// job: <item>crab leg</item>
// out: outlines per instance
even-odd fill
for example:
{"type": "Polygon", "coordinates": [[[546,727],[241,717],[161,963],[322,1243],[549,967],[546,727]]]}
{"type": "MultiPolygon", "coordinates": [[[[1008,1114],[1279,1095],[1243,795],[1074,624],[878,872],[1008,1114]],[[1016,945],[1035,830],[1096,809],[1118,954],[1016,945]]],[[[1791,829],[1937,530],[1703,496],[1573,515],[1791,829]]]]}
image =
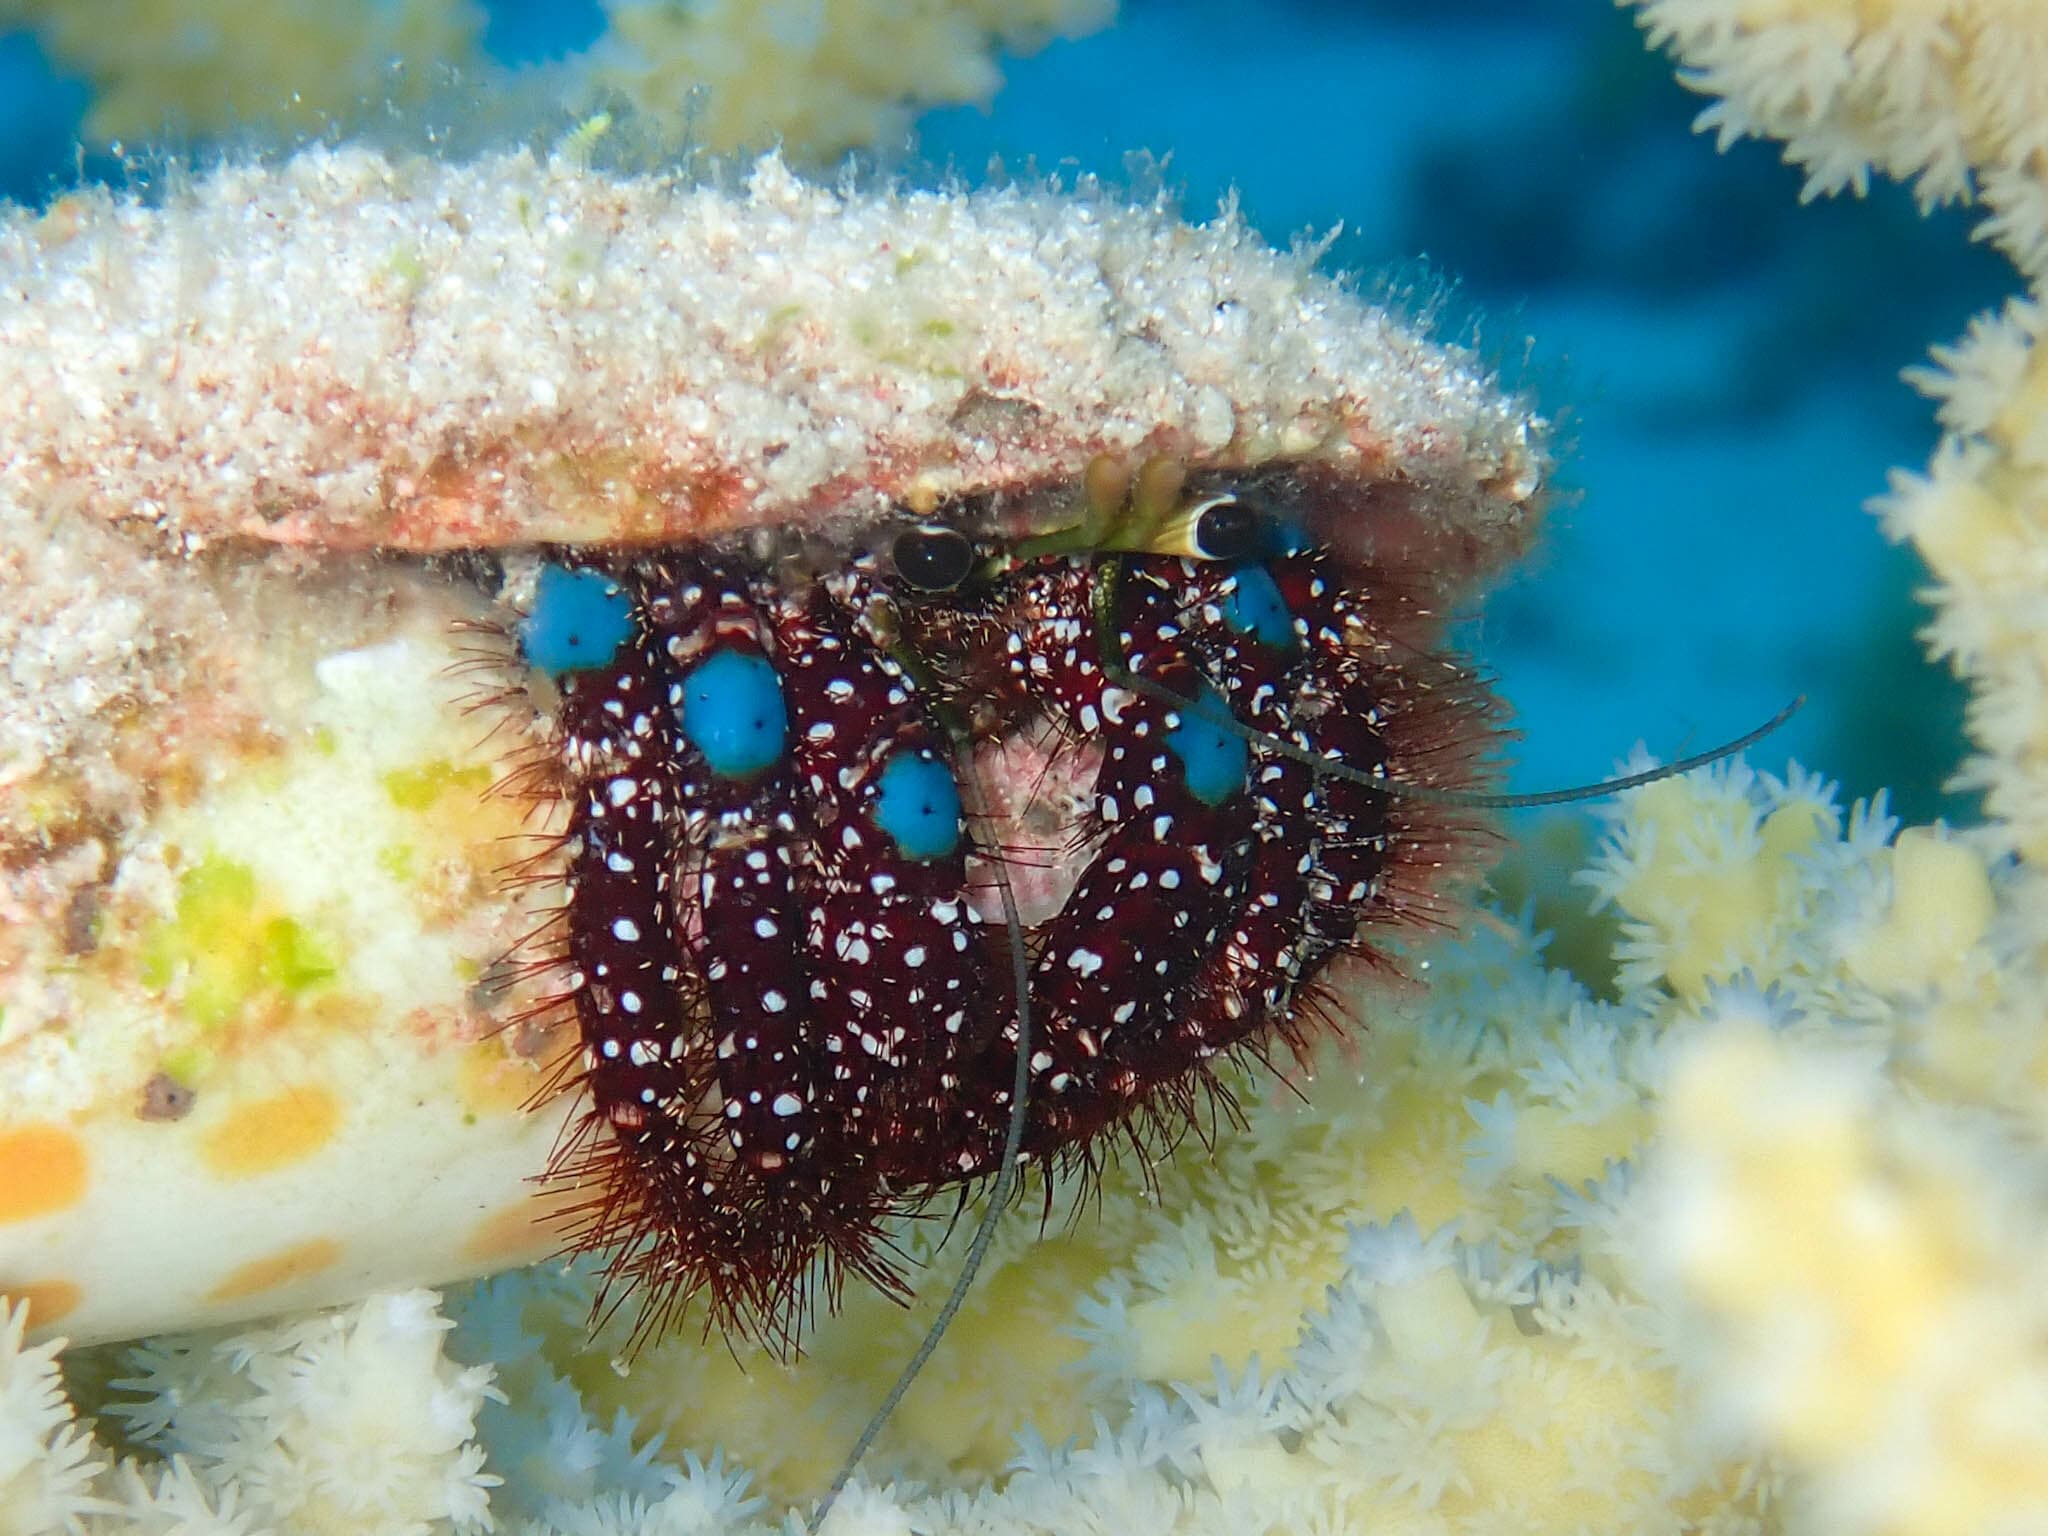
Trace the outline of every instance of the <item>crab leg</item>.
{"type": "Polygon", "coordinates": [[[929,1181],[934,1136],[950,1143],[952,1177],[974,1172],[991,1159],[1002,1138],[1002,1106],[986,1106],[958,1093],[963,1063],[992,1033],[992,970],[987,939],[967,900],[967,858],[971,848],[950,756],[910,677],[862,632],[846,592],[835,599],[817,586],[780,604],[774,616],[793,726],[795,766],[816,830],[806,897],[806,943],[813,1035],[824,1064],[819,1095],[849,1153],[902,1186],[929,1181]]]}
{"type": "Polygon", "coordinates": [[[661,659],[650,648],[642,612],[629,589],[600,569],[554,566],[544,571],[534,617],[521,640],[532,662],[555,679],[561,700],[557,756],[575,787],[569,804],[565,954],[569,990],[582,1039],[581,1078],[592,1105],[584,1126],[556,1157],[555,1174],[604,1191],[587,1209],[580,1242],[625,1253],[606,1290],[623,1296],[640,1277],[657,1281],[643,1319],[658,1323],[679,1298],[697,1288],[697,1253],[719,1228],[714,1186],[706,1180],[717,1157],[698,1109],[711,1080],[700,1048],[703,998],[676,939],[667,849],[677,821],[671,721],[661,659]]]}
{"type": "MultiPolygon", "coordinates": [[[[1163,1075],[1182,1073],[1270,1027],[1290,1029],[1297,990],[1310,973],[1300,925],[1319,848],[1315,815],[1319,787],[1307,765],[1253,742],[1251,748],[1252,848],[1238,891],[1238,906],[1191,988],[1191,1004],[1147,1050],[1152,1070],[1163,1075]]],[[[1306,747],[1310,738],[1294,723],[1295,673],[1300,669],[1301,637],[1285,597],[1264,566],[1183,562],[1175,596],[1184,626],[1235,719],[1261,736],[1306,747]]]]}
{"type": "Polygon", "coordinates": [[[1105,831],[1098,853],[1046,930],[1031,981],[1037,1032],[1032,1045],[1029,1150],[1077,1149],[1126,1116],[1161,1079],[1146,1044],[1162,1037],[1192,1001],[1191,987],[1236,905],[1252,828],[1246,744],[1217,725],[1212,712],[1224,707],[1187,651],[1169,586],[1142,569],[1125,578],[1116,599],[1117,648],[1129,670],[1194,703],[1183,709],[1108,683],[1087,593],[1098,578],[1092,567],[1073,561],[1026,582],[1013,663],[1077,734],[1103,736],[1107,744],[1095,786],[1094,819],[1105,831]]]}

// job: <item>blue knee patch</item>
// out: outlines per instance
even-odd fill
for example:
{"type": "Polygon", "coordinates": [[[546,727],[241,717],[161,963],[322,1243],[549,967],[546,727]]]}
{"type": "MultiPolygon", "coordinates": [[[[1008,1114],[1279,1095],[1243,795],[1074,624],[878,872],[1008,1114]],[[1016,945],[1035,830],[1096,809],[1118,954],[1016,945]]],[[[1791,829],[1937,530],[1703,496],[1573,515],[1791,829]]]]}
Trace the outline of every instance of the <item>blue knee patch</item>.
{"type": "Polygon", "coordinates": [[[1249,747],[1243,738],[1217,722],[1229,718],[1225,703],[1206,686],[1191,708],[1178,709],[1179,723],[1164,734],[1165,745],[1180,759],[1187,788],[1199,801],[1210,806],[1220,806],[1244,790],[1249,768],[1249,747]]]}
{"type": "Polygon", "coordinates": [[[1274,651],[1292,649],[1296,639],[1293,616],[1272,576],[1263,566],[1246,564],[1233,571],[1234,588],[1221,599],[1220,607],[1225,620],[1237,632],[1252,635],[1274,651]]]}
{"type": "Polygon", "coordinates": [[[714,775],[742,780],[759,774],[779,760],[785,750],[788,728],[787,710],[780,680],[772,664],[760,655],[721,648],[694,667],[684,680],[678,714],[683,737],[700,752],[714,775]]]}
{"type": "Polygon", "coordinates": [[[599,572],[548,564],[540,572],[532,610],[517,625],[517,638],[523,655],[537,670],[553,676],[608,667],[634,632],[631,600],[612,580],[599,572]]]}
{"type": "Polygon", "coordinates": [[[926,861],[949,856],[960,844],[962,806],[950,767],[925,751],[899,750],[884,764],[878,777],[878,789],[872,813],[876,825],[894,841],[899,852],[908,859],[926,861]]]}

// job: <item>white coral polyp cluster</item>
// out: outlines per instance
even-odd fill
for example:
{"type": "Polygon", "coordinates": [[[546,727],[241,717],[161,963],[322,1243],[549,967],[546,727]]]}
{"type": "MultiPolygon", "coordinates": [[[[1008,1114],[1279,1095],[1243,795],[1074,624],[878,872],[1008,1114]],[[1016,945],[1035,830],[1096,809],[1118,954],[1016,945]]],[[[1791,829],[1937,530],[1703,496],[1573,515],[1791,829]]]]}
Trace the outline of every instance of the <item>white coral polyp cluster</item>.
{"type": "Polygon", "coordinates": [[[484,1451],[475,1441],[477,1411],[494,1392],[490,1367],[455,1365],[442,1351],[450,1327],[431,1292],[378,1296],[343,1312],[318,1314],[234,1335],[193,1335],[137,1347],[124,1363],[135,1373],[111,1385],[105,1411],[143,1453],[117,1463],[74,1418],[55,1363],[59,1345],[22,1346],[26,1309],[17,1307],[0,1333],[0,1530],[14,1536],[86,1531],[138,1536],[252,1536],[269,1530],[299,1533],[479,1531],[491,1528],[489,1491],[500,1479],[483,1471],[484,1451]]]}
{"type": "Polygon", "coordinates": [[[1699,120],[1726,144],[1739,137],[1775,138],[1808,174],[1805,196],[1865,190],[1871,171],[1912,183],[1924,206],[1976,197],[1992,211],[1982,233],[2004,247],[2023,271],[2037,275],[2048,262],[2048,177],[2038,158],[2040,125],[2048,119],[2048,18],[2032,0],[1777,0],[1765,6],[1738,0],[1621,0],[1637,9],[1651,46],[1669,48],[1687,67],[1686,83],[1716,98],[1699,120]]]}
{"type": "Polygon", "coordinates": [[[2040,872],[2048,844],[2048,358],[2041,346],[2048,266],[2048,11],[2022,0],[1797,0],[1761,7],[1725,0],[1636,0],[1645,31],[1686,65],[1688,82],[1715,97],[1701,121],[1723,135],[1776,137],[1809,173],[1808,194],[1862,188],[1871,170],[1913,182],[1923,204],[1967,197],[1989,210],[1978,232],[2010,255],[2030,289],[1906,376],[1936,401],[1942,437],[1924,473],[1897,472],[1875,508],[1890,536],[1913,544],[1934,575],[1929,647],[1970,681],[1972,754],[1959,781],[1983,792],[1987,821],[1966,836],[1909,831],[1869,875],[1827,895],[1842,919],[1798,993],[1799,1022],[1778,1031],[1729,1021],[1678,1058],[1667,1093],[1652,1250],[1660,1288],[1714,1366],[1703,1374],[1724,1433],[1770,1449],[1792,1473],[1790,1517],[1825,1531],[1938,1533],[2048,1529],[2048,1337],[2039,1278],[2048,1255],[2048,1034],[2041,1017],[2048,897],[2040,872]]]}
{"type": "Polygon", "coordinates": [[[17,1531],[56,1530],[102,1504],[91,1493],[92,1484],[108,1467],[89,1437],[73,1422],[57,1360],[62,1344],[23,1345],[29,1307],[19,1303],[0,1314],[0,1530],[17,1531]]]}
{"type": "MultiPolygon", "coordinates": [[[[1626,913],[1619,980],[1627,988],[1665,982],[1680,998],[1698,998],[1711,981],[1741,972],[1773,980],[1794,961],[1792,950],[1818,892],[1804,874],[1801,859],[1837,834],[1838,819],[1826,786],[1798,772],[1782,786],[1737,767],[1651,785],[1631,797],[1613,838],[1585,879],[1601,899],[1626,913]]],[[[1872,824],[1860,816],[1849,841],[1851,851],[1866,845],[1872,824]]],[[[1631,771],[1650,766],[1641,756],[1630,764],[1631,771]]]]}
{"type": "MultiPolygon", "coordinates": [[[[2048,1517],[2048,1300],[2035,1280],[2048,1262],[2048,1149],[2020,1084],[1990,1108],[1958,1037],[1997,1038],[1996,980],[2014,971],[2011,872],[1968,839],[1837,804],[1828,785],[1796,770],[1781,780],[1734,763],[1659,784],[1618,801],[1583,881],[1618,917],[1619,991],[1607,997],[1543,962],[1538,936],[1498,916],[1428,958],[1429,990],[1365,994],[1370,1033],[1325,1055],[1301,1094],[1254,1091],[1244,1128],[1148,1169],[1117,1168],[1083,1214],[1040,1235],[1035,1207],[1006,1224],[962,1318],[828,1527],[839,1536],[901,1532],[1406,1530],[1464,1534],[2026,1531],[2048,1517]]],[[[586,1335],[589,1277],[539,1271],[484,1283],[456,1299],[454,1333],[421,1293],[225,1338],[145,1345],[105,1395],[155,1463],[112,1461],[67,1422],[46,1354],[12,1348],[16,1432],[48,1447],[42,1529],[157,1530],[166,1500],[205,1510],[219,1529],[504,1529],[524,1534],[767,1532],[782,1507],[807,1508],[925,1321],[856,1294],[795,1368],[685,1328],[622,1364],[586,1335]]],[[[902,1233],[937,1295],[960,1252],[928,1224],[902,1233]]]]}
{"type": "Polygon", "coordinates": [[[1967,725],[1979,753],[1965,771],[1965,781],[1985,791],[1987,811],[2010,846],[2036,863],[2048,849],[2048,776],[2041,750],[2048,744],[2048,709],[2040,689],[2044,591],[2048,589],[2048,413],[2048,353],[2042,349],[2043,299],[2039,292],[1976,319],[1960,343],[1934,349],[1932,366],[1911,370],[1906,377],[1936,401],[1942,438],[1924,473],[1896,472],[1879,508],[1888,532],[1918,549],[1936,580],[1930,648],[1970,676],[1975,688],[1967,725]]]}
{"type": "Polygon", "coordinates": [[[1653,1252],[1697,1327],[1689,1347],[1720,1359],[1708,1377],[1713,1410],[1808,1473],[1797,1485],[1802,1528],[1818,1531],[1954,1533],[2039,1529],[2048,1517],[2048,1290],[2048,1230],[2041,1221],[2048,1166],[2038,1127],[2018,1132],[1989,1111],[1931,1100],[1905,1086],[1876,1052],[1859,1053],[1835,1040],[1786,1038],[1739,1025],[1716,1032],[1679,1059],[1668,1095],[1662,1174],[1650,1187],[1653,1252]]]}

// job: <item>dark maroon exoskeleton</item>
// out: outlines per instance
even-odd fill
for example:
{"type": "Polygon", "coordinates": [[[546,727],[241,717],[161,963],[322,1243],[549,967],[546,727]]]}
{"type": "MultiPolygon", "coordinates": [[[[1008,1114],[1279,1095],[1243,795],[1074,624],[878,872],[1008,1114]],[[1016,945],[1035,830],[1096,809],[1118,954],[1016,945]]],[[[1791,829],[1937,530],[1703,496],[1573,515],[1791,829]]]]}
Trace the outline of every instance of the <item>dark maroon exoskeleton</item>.
{"type": "Polygon", "coordinates": [[[1234,513],[1235,559],[1144,550],[1008,554],[1001,509],[970,504],[799,546],[558,551],[517,629],[522,658],[554,681],[555,740],[543,778],[568,801],[565,910],[557,956],[579,1035],[588,1117],[555,1172],[595,1188],[582,1241],[612,1254],[614,1281],[648,1287],[643,1326],[660,1326],[700,1292],[717,1321],[792,1342],[813,1283],[829,1296],[847,1271],[901,1291],[882,1233],[886,1219],[995,1170],[1009,1120],[1019,1037],[1014,965],[1022,964],[1031,1003],[1022,1157],[1039,1166],[1093,1170],[1118,1135],[1172,1139],[1194,1123],[1223,1057],[1306,1047],[1334,963],[1384,960],[1383,934],[1431,915],[1445,865],[1477,831],[1454,812],[1390,796],[1374,775],[1456,790],[1475,781],[1490,708],[1469,672],[1414,645],[1432,627],[1406,574],[1349,564],[1315,537],[1321,511],[1305,491],[1275,510],[1250,487],[1234,513]],[[1013,957],[995,882],[1030,871],[1057,892],[1013,957]],[[1071,779],[1073,810],[1034,848],[1016,845],[1039,793],[1071,779]],[[1044,743],[1030,783],[988,768],[1019,742],[1044,743]]]}

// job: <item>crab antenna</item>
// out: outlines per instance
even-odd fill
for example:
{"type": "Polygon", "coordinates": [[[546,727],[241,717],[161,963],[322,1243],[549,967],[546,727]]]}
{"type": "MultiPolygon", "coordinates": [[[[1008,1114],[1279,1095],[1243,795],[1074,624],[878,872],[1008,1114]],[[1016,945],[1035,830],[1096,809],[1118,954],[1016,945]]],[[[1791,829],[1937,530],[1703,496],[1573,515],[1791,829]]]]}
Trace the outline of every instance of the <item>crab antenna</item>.
{"type": "MultiPolygon", "coordinates": [[[[1016,1061],[1010,1111],[997,1173],[958,1276],[920,1344],[868,1420],[805,1527],[806,1536],[816,1536],[861,1462],[938,1346],[961,1309],[992,1242],[998,1222],[1017,1183],[1020,1152],[1026,1118],[1031,1030],[1029,998],[1029,960],[1020,910],[1003,862],[993,859],[992,864],[1003,906],[1017,1011],[1016,1061]]],[[[993,802],[972,762],[963,778],[973,785],[977,812],[993,802]]]]}
{"type": "Polygon", "coordinates": [[[1579,786],[1527,793],[1492,794],[1440,789],[1395,779],[1380,773],[1359,769],[1249,727],[1220,711],[1201,709],[1198,703],[1133,672],[1119,661],[1109,660],[1104,667],[1112,682],[1180,710],[1199,712],[1202,720],[1265,750],[1303,764],[1318,774],[1380,789],[1395,798],[1469,809],[1521,809],[1596,799],[1667,779],[1722,760],[1754,745],[1784,725],[1806,702],[1804,695],[1796,696],[1770,719],[1750,731],[1717,747],[1639,772],[1579,786]]]}

